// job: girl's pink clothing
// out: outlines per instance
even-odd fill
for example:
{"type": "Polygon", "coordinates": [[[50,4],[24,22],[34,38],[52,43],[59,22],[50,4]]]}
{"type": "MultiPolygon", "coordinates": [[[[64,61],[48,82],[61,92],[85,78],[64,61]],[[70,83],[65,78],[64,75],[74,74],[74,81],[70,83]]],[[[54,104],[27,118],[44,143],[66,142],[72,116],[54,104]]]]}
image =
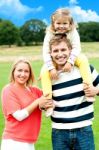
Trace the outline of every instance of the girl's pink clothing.
{"type": "Polygon", "coordinates": [[[12,84],[9,84],[3,89],[2,94],[2,106],[4,115],[6,120],[5,125],[4,133],[3,134],[3,138],[6,139],[12,139],[17,141],[24,142],[32,143],[36,142],[37,139],[39,134],[41,122],[41,112],[39,108],[36,108],[27,118],[22,121],[19,121],[15,119],[12,115],[12,114],[18,110],[24,109],[26,107],[30,104],[37,99],[42,96],[42,91],[39,89],[35,87],[29,87],[30,90],[26,89],[24,90],[21,88],[16,87],[12,84]]]}

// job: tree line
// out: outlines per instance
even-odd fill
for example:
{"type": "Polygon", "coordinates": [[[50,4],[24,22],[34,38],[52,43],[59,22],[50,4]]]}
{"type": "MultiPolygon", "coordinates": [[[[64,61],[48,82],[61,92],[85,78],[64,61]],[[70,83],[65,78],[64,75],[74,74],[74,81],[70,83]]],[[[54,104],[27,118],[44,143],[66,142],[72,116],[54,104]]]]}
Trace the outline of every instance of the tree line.
{"type": "MultiPolygon", "coordinates": [[[[37,45],[42,44],[42,43],[44,39],[46,29],[47,25],[42,21],[37,19],[32,19],[28,21],[27,21],[20,27],[18,27],[14,24],[11,21],[7,20],[0,19],[0,45],[9,45],[10,48],[11,46],[11,45],[15,44],[19,46],[26,45],[37,45]]],[[[80,22],[82,23],[78,23],[78,31],[80,35],[81,42],[98,42],[99,40],[99,22],[80,22]]]]}

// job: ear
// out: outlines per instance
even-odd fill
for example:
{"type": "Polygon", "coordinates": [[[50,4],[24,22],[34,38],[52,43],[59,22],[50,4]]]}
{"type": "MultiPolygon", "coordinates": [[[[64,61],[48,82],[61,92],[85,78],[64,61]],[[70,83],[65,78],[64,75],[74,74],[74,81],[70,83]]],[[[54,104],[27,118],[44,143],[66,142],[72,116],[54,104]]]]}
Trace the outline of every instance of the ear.
{"type": "Polygon", "coordinates": [[[52,51],[50,50],[49,54],[52,56],[52,51]]]}

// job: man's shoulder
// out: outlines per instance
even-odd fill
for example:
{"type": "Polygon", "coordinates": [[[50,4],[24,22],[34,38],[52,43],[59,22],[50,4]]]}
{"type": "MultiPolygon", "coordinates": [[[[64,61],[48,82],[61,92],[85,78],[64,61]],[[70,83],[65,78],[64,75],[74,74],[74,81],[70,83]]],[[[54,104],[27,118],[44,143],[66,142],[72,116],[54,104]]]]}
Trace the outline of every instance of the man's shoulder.
{"type": "MultiPolygon", "coordinates": [[[[80,68],[76,66],[74,66],[73,71],[78,72],[80,72],[80,68]]],[[[94,66],[90,64],[89,66],[91,71],[91,73],[95,70],[96,70],[94,66]]]]}

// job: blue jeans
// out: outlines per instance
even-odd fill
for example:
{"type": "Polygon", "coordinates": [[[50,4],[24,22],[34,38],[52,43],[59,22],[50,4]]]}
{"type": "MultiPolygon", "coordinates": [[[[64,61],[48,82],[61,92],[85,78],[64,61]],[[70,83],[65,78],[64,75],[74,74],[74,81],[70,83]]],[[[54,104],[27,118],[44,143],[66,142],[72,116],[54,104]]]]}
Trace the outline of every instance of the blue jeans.
{"type": "Polygon", "coordinates": [[[91,126],[86,126],[86,127],[75,129],[54,129],[53,127],[52,132],[52,142],[53,150],[95,150],[94,138],[92,128],[91,126]]]}

